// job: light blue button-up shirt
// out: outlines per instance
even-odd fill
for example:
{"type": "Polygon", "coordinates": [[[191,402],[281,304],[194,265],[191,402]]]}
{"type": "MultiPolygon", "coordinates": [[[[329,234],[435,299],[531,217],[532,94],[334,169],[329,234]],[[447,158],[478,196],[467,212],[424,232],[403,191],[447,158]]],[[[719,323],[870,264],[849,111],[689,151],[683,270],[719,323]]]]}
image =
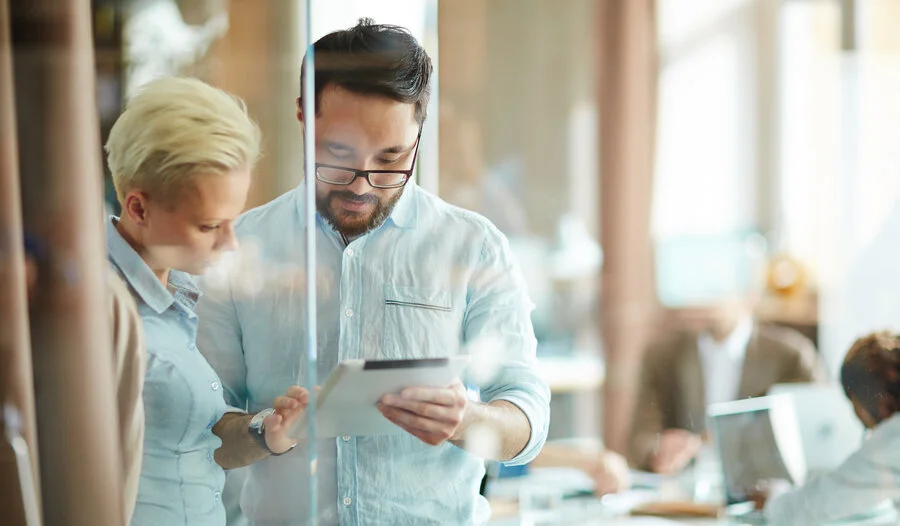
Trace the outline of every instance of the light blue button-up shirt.
{"type": "MultiPolygon", "coordinates": [[[[398,359],[473,355],[468,380],[478,386],[483,401],[506,400],[519,407],[531,423],[531,435],[527,445],[511,463],[525,463],[536,457],[547,435],[550,391],[535,369],[535,340],[530,319],[531,304],[523,280],[503,235],[483,217],[449,205],[410,182],[385,224],[345,245],[338,233],[317,215],[317,283],[318,377],[320,384],[339,361],[350,359],[398,359]]],[[[305,237],[303,185],[244,215],[236,228],[245,253],[257,254],[256,263],[244,263],[243,271],[218,286],[208,285],[200,305],[199,345],[224,382],[227,403],[257,411],[306,374],[306,297],[304,289],[305,237]]],[[[391,436],[344,437],[318,441],[319,524],[372,525],[480,524],[486,522],[490,509],[478,492],[484,469],[483,460],[449,443],[434,448],[405,433],[391,436]]],[[[242,497],[243,512],[257,525],[305,524],[309,513],[306,453],[301,444],[290,454],[253,464],[242,497]]]]}
{"type": "Polygon", "coordinates": [[[212,432],[212,427],[224,414],[226,407],[220,380],[196,346],[197,317],[194,311],[200,292],[188,274],[170,270],[168,291],[142,259],[117,231],[114,225],[115,217],[107,221],[108,256],[113,267],[128,284],[138,306],[145,333],[148,360],[143,395],[146,428],[137,502],[131,522],[132,526],[225,526],[225,513],[221,498],[225,473],[214,460],[214,452],[222,443],[212,432]]]}

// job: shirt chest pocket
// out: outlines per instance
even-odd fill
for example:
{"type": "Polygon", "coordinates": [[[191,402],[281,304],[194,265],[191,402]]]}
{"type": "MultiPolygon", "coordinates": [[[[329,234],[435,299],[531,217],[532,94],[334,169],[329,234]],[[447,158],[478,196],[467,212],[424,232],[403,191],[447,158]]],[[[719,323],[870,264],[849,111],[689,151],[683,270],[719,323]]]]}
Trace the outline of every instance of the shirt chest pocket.
{"type": "Polygon", "coordinates": [[[460,316],[454,307],[450,291],[446,289],[406,287],[391,285],[384,285],[384,325],[382,350],[384,359],[428,358],[454,356],[459,352],[460,316]]]}

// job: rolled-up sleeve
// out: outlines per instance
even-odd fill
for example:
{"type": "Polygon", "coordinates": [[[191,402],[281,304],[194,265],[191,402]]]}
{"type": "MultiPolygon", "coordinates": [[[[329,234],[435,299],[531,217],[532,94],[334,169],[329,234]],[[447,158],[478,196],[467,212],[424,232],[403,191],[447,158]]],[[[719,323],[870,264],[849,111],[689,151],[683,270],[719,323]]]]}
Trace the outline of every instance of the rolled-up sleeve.
{"type": "Polygon", "coordinates": [[[464,344],[472,351],[474,368],[489,369],[472,371],[477,381],[484,402],[503,400],[512,403],[522,411],[530,423],[531,433],[527,445],[515,458],[504,463],[511,465],[526,464],[534,459],[542,448],[547,436],[549,421],[550,390],[537,370],[536,342],[530,316],[534,306],[528,295],[524,279],[504,236],[493,227],[488,227],[487,234],[469,285],[463,336],[464,344]]]}
{"type": "Polygon", "coordinates": [[[247,409],[246,363],[244,357],[240,325],[230,285],[213,285],[201,282],[204,293],[197,306],[197,313],[199,320],[197,339],[197,346],[219,377],[224,389],[225,400],[229,407],[229,412],[247,409]]]}

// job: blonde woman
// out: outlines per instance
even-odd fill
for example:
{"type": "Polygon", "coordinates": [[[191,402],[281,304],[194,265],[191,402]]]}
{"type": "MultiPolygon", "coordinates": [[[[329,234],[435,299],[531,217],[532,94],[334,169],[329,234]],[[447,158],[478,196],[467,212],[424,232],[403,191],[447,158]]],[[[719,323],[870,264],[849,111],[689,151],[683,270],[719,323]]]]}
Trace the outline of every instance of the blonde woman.
{"type": "Polygon", "coordinates": [[[232,223],[244,207],[253,168],[259,155],[260,133],[239,99],[194,79],[166,78],[151,82],[133,96],[111,131],[107,147],[113,180],[122,209],[121,218],[110,217],[107,224],[108,252],[113,268],[126,280],[138,305],[146,336],[148,356],[143,397],[146,419],[143,461],[132,525],[225,525],[225,513],[221,498],[226,469],[245,465],[267,456],[287,453],[295,444],[285,433],[306,407],[307,391],[295,386],[274,401],[273,408],[251,416],[226,407],[219,378],[194,345],[198,320],[194,309],[200,293],[190,275],[201,275],[221,254],[236,247],[232,223]]]}

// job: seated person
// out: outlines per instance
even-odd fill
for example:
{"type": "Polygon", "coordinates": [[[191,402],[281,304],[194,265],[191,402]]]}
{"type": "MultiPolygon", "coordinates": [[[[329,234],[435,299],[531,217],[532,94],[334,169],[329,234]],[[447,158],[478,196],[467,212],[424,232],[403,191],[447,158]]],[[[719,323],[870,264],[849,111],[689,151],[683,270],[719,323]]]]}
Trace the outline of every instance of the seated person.
{"type": "Polygon", "coordinates": [[[751,302],[744,299],[727,301],[708,311],[695,311],[682,316],[679,328],[651,344],[644,356],[638,403],[629,443],[629,461],[637,468],[663,474],[677,473],[690,463],[702,446],[707,407],[712,404],[765,395],[771,386],[779,383],[816,381],[824,376],[811,342],[797,332],[790,329],[759,324],[752,319],[751,302]]]}
{"type": "MultiPolygon", "coordinates": [[[[870,435],[858,451],[832,472],[812,479],[801,487],[779,495],[771,495],[765,506],[765,514],[772,525],[819,524],[835,521],[871,511],[884,500],[900,501],[900,450],[897,446],[900,435],[900,343],[900,336],[886,333],[876,333],[857,340],[847,354],[841,372],[841,382],[860,420],[870,431],[870,435]]],[[[766,499],[757,499],[760,505],[766,499]]]]}

